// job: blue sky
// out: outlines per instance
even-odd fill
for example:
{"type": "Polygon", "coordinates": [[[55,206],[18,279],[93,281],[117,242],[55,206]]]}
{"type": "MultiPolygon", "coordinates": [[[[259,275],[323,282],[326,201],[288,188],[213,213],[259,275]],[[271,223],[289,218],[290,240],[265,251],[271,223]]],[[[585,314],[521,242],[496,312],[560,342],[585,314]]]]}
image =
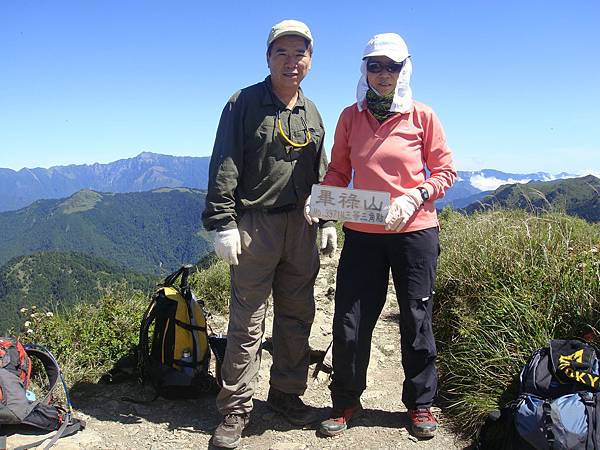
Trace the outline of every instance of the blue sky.
{"type": "Polygon", "coordinates": [[[217,123],[224,103],[235,90],[263,79],[268,73],[265,58],[265,42],[271,25],[287,17],[306,21],[315,36],[313,68],[303,83],[304,92],[316,103],[324,119],[329,150],[337,118],[344,107],[353,103],[362,49],[373,33],[396,32],[404,37],[412,54],[414,98],[432,106],[442,121],[459,170],[495,169],[521,173],[535,171],[583,173],[589,171],[600,172],[600,4],[597,0],[472,2],[446,1],[377,3],[361,1],[243,2],[88,0],[1,0],[0,11],[0,166],[13,169],[114,161],[148,151],[173,155],[210,156],[217,123]]]}

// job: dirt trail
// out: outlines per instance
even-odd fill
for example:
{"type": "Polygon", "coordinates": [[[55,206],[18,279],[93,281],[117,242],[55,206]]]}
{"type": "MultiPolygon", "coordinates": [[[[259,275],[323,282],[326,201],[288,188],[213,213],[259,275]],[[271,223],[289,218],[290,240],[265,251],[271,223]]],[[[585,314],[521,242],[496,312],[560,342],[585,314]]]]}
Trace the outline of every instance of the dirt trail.
{"type": "MultiPolygon", "coordinates": [[[[249,450],[378,449],[407,449],[440,450],[465,449],[468,443],[460,440],[445,427],[443,416],[437,411],[442,426],[435,438],[428,441],[417,441],[407,432],[408,419],[401,401],[401,385],[403,378],[399,353],[398,308],[391,287],[387,304],[375,330],[368,379],[368,387],[362,398],[365,414],[346,433],[334,438],[323,438],[318,435],[315,428],[295,429],[266,406],[271,355],[264,350],[251,425],[247,429],[239,449],[249,450]]],[[[185,401],[157,401],[143,406],[119,400],[124,395],[140,398],[148,397],[149,393],[133,382],[116,385],[89,385],[73,396],[78,416],[87,422],[87,429],[73,436],[60,440],[57,449],[207,449],[213,428],[218,425],[220,419],[214,404],[214,397],[185,401]]],[[[333,295],[337,258],[324,258],[315,289],[317,312],[311,335],[311,348],[325,350],[331,339],[331,324],[333,312],[333,295]]],[[[304,401],[320,409],[323,416],[327,415],[330,404],[327,375],[322,373],[317,379],[310,379],[304,401]]],[[[9,448],[34,440],[39,436],[9,436],[9,448]]],[[[266,336],[270,335],[272,315],[268,319],[266,336]]],[[[217,318],[216,328],[223,324],[217,318]]]]}

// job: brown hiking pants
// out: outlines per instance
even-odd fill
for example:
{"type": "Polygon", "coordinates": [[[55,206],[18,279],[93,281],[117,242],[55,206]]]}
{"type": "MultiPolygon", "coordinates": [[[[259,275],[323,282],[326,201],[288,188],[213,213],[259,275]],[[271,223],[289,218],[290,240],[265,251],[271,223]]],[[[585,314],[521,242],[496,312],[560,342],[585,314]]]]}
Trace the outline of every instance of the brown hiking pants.
{"type": "Polygon", "coordinates": [[[238,226],[243,244],[238,266],[231,266],[231,296],[226,350],[222,370],[223,386],[216,400],[218,410],[223,414],[251,412],[253,405],[252,401],[261,358],[261,343],[264,332],[268,296],[272,293],[274,313],[272,336],[273,344],[273,361],[270,373],[270,385],[279,391],[302,395],[306,388],[310,350],[308,341],[315,312],[313,289],[319,266],[319,259],[316,244],[317,225],[307,225],[300,208],[288,212],[272,213],[250,210],[244,213],[238,226]]]}

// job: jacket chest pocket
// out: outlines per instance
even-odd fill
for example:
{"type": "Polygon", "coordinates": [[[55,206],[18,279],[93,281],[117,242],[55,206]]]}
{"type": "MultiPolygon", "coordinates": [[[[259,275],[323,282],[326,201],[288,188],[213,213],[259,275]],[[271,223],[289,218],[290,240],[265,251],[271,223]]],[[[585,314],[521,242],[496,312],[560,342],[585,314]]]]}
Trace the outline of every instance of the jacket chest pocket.
{"type": "Polygon", "coordinates": [[[257,153],[264,152],[264,150],[271,146],[271,145],[276,138],[276,132],[275,127],[271,124],[264,122],[256,129],[254,133],[247,137],[248,141],[248,147],[252,153],[257,153]]]}

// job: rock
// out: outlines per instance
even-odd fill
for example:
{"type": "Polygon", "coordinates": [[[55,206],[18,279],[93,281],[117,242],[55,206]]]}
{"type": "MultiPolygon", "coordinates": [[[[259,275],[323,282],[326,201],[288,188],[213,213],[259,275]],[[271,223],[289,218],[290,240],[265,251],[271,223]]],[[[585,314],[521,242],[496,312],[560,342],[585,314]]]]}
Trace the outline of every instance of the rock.
{"type": "Polygon", "coordinates": [[[388,344],[383,346],[383,353],[387,355],[389,355],[393,354],[396,350],[396,345],[392,344],[388,344]]]}

